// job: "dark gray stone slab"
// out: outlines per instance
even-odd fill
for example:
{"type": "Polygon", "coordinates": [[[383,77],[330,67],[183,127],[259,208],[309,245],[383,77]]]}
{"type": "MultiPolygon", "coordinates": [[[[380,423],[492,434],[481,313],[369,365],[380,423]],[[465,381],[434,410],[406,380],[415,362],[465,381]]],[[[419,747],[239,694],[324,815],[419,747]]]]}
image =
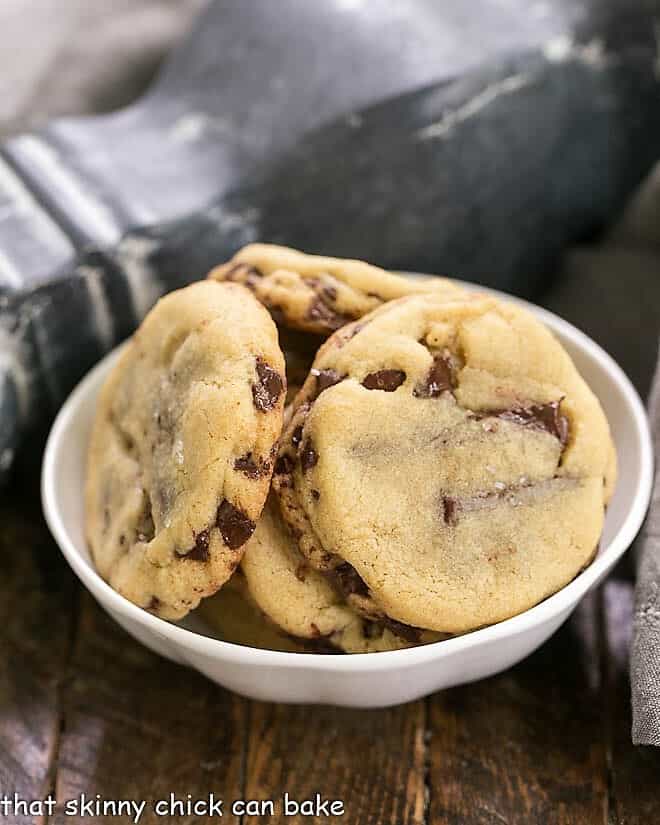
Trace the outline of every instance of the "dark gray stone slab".
{"type": "Polygon", "coordinates": [[[8,142],[6,153],[51,212],[56,211],[67,230],[79,243],[114,244],[128,228],[166,220],[197,210],[239,182],[257,166],[291,147],[308,129],[383,99],[462,72],[508,49],[528,47],[575,28],[593,2],[538,4],[533,9],[523,0],[509,5],[485,0],[470,4],[432,0],[313,0],[253,0],[247,2],[212,2],[189,38],[175,52],[153,89],[137,104],[117,113],[93,118],[70,118],[56,121],[37,134],[17,138],[8,142]]]}

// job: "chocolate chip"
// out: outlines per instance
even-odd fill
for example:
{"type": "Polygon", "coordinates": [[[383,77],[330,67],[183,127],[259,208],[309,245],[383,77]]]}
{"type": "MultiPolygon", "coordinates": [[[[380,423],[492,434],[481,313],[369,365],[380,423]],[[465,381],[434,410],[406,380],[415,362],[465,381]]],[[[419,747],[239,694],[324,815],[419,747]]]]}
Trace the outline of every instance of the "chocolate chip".
{"type": "Polygon", "coordinates": [[[369,390],[382,390],[387,392],[391,392],[397,389],[406,379],[406,374],[403,370],[390,369],[380,370],[380,371],[368,374],[362,382],[362,385],[369,390]]]}
{"type": "Polygon", "coordinates": [[[318,501],[320,498],[320,492],[316,489],[311,489],[311,494],[314,499],[314,500],[318,501]]]}
{"type": "Polygon", "coordinates": [[[352,565],[347,562],[344,562],[334,569],[331,574],[342,593],[347,596],[354,595],[367,596],[369,591],[367,585],[352,565]]]}
{"type": "Polygon", "coordinates": [[[293,430],[291,438],[292,444],[296,447],[299,445],[302,439],[303,429],[303,425],[297,425],[293,430]]]}
{"type": "Polygon", "coordinates": [[[318,461],[318,455],[313,447],[311,439],[308,438],[305,443],[301,452],[300,459],[302,468],[305,472],[314,467],[318,461]]]}
{"type": "Polygon", "coordinates": [[[254,406],[261,411],[266,411],[270,410],[274,407],[282,393],[284,388],[284,383],[282,378],[279,373],[270,366],[262,359],[259,356],[256,360],[256,371],[258,380],[252,386],[252,391],[254,406]]]}
{"type": "Polygon", "coordinates": [[[159,610],[162,604],[161,600],[156,596],[154,594],[145,609],[151,612],[155,612],[159,610]]]}
{"type": "Polygon", "coordinates": [[[505,410],[488,411],[477,413],[478,418],[494,417],[534,429],[547,432],[557,438],[563,447],[567,443],[569,436],[569,419],[560,412],[560,400],[545,404],[537,404],[505,410]]]}
{"type": "Polygon", "coordinates": [[[423,384],[418,384],[413,391],[413,396],[421,398],[436,398],[446,391],[451,391],[455,386],[455,382],[451,362],[448,357],[437,354],[423,384]]]}
{"type": "Polygon", "coordinates": [[[250,479],[255,479],[268,475],[271,466],[270,462],[260,459],[255,460],[250,452],[234,460],[234,469],[245,474],[250,479]]]}
{"type": "Polygon", "coordinates": [[[324,298],[331,302],[336,301],[337,297],[337,291],[335,287],[330,285],[325,285],[327,286],[322,287],[321,292],[324,298]]]}
{"type": "Polygon", "coordinates": [[[312,368],[310,371],[312,375],[316,378],[316,387],[314,396],[314,400],[325,390],[335,385],[344,380],[345,375],[341,375],[333,369],[319,370],[312,368]]]}
{"type": "Polygon", "coordinates": [[[288,474],[292,471],[294,465],[294,461],[288,454],[284,454],[279,456],[275,464],[274,470],[277,475],[281,475],[288,474]]]}
{"type": "Polygon", "coordinates": [[[256,525],[247,515],[237,508],[226,499],[224,499],[218,508],[216,522],[223,538],[225,544],[232,549],[236,549],[240,547],[251,537],[256,525]]]}
{"type": "Polygon", "coordinates": [[[250,288],[254,288],[256,284],[263,276],[261,272],[256,267],[240,262],[234,264],[227,269],[224,274],[224,279],[228,281],[233,281],[242,283],[250,288]]]}
{"type": "Polygon", "coordinates": [[[442,502],[442,506],[444,522],[449,526],[456,526],[458,519],[458,511],[459,507],[456,499],[449,497],[443,497],[442,502]]]}
{"type": "Polygon", "coordinates": [[[206,562],[210,559],[209,547],[210,537],[209,530],[205,529],[199,533],[196,537],[195,543],[192,549],[182,556],[182,557],[193,561],[202,562],[206,562]]]}
{"type": "Polygon", "coordinates": [[[408,625],[397,621],[387,616],[383,616],[381,619],[382,624],[386,627],[393,633],[399,637],[411,643],[417,643],[420,641],[422,632],[420,628],[408,625]]]}
{"type": "Polygon", "coordinates": [[[334,330],[338,329],[354,319],[350,316],[338,312],[332,307],[328,306],[321,294],[317,294],[312,300],[309,305],[305,316],[307,321],[320,322],[326,328],[334,330]]]}
{"type": "Polygon", "coordinates": [[[316,639],[323,637],[323,635],[320,630],[316,624],[312,622],[310,625],[311,630],[312,638],[318,638],[316,639]]]}
{"type": "Polygon", "coordinates": [[[308,570],[309,570],[308,566],[305,562],[301,562],[296,568],[294,573],[296,578],[301,582],[305,582],[308,570]]]}

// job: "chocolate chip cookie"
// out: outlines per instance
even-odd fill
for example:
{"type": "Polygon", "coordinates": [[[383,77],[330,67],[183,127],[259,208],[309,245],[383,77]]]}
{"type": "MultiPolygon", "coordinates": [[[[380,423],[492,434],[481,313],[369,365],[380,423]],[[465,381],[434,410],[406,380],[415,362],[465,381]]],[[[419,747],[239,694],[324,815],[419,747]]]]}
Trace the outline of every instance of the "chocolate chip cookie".
{"type": "Polygon", "coordinates": [[[361,261],[310,255],[286,247],[264,244],[252,244],[241,249],[230,262],[215,268],[208,277],[220,281],[240,282],[247,286],[283,325],[326,336],[348,323],[361,317],[388,301],[407,295],[429,291],[440,296],[454,297],[465,292],[446,278],[418,279],[401,277],[361,261]]]}
{"type": "Polygon", "coordinates": [[[320,349],[282,437],[274,478],[282,513],[309,566],[337,578],[349,605],[363,615],[448,633],[460,633],[508,618],[530,607],[564,586],[594,557],[602,528],[604,508],[613,488],[616,464],[607,422],[600,405],[557,340],[529,311],[485,296],[457,296],[454,301],[428,294],[402,298],[339,330],[320,349]]]}
{"type": "Polygon", "coordinates": [[[101,575],[126,598],[165,619],[179,619],[196,606],[201,598],[217,591],[236,568],[266,499],[271,478],[275,445],[281,431],[286,386],[283,361],[273,320],[247,289],[237,284],[206,281],[166,295],[149,314],[121,356],[101,392],[89,447],[86,486],[86,532],[94,561],[101,575]]]}
{"type": "Polygon", "coordinates": [[[239,568],[228,582],[215,594],[202,600],[195,614],[201,618],[211,631],[224,641],[249,647],[286,652],[306,652],[305,646],[287,635],[264,615],[250,596],[244,578],[239,568]]]}
{"type": "Polygon", "coordinates": [[[248,543],[240,568],[245,579],[249,596],[267,618],[307,650],[332,648],[349,653],[372,652],[398,649],[425,642],[438,640],[439,636],[392,621],[374,621],[358,613],[347,605],[342,589],[346,583],[340,581],[344,571],[340,568],[325,574],[311,566],[301,554],[279,513],[276,500],[271,499],[266,505],[253,537],[248,543]]]}

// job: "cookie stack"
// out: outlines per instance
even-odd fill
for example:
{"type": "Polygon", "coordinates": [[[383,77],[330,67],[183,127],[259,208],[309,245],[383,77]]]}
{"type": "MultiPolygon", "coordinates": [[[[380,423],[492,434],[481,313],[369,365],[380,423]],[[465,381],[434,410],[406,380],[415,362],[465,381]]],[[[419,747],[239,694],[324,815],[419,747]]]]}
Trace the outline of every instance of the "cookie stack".
{"type": "Polygon", "coordinates": [[[86,512],[88,542],[100,573],[126,598],[166,619],[179,619],[200,605],[204,616],[230,641],[279,649],[360,652],[390,650],[440,639],[509,618],[564,587],[595,556],[616,473],[615,452],[602,408],[559,343],[533,316],[519,306],[465,290],[445,279],[406,279],[361,262],[313,256],[276,246],[251,245],[209,275],[209,279],[168,295],[153,309],[125,350],[101,394],[89,449],[86,512]]]}

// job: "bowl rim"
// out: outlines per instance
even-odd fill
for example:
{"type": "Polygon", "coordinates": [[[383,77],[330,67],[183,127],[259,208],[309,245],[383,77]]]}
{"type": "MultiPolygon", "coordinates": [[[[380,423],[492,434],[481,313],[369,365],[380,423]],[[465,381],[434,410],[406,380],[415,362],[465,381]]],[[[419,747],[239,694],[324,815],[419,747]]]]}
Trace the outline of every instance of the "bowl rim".
{"type": "Polygon", "coordinates": [[[462,281],[456,281],[469,289],[497,295],[527,308],[553,332],[557,332],[597,363],[619,390],[628,407],[632,429],[640,447],[641,466],[635,489],[630,491],[630,508],[619,529],[608,545],[588,566],[563,588],[527,610],[503,621],[442,641],[400,650],[332,656],[315,653],[295,653],[254,648],[220,640],[158,618],[132,603],[115,591],[80,554],[71,538],[57,505],[58,468],[56,462],[59,444],[80,404],[84,403],[99,374],[108,370],[126,343],[121,344],[101,359],[79,382],[58,412],[49,434],[43,458],[41,481],[42,506],[46,521],[63,555],[82,583],[102,606],[174,645],[178,652],[188,650],[213,659],[248,665],[339,672],[365,673],[415,665],[522,634],[555,619],[572,610],[584,594],[606,574],[631,544],[643,523],[652,492],[654,463],[651,433],[644,406],[631,381],[611,356],[583,332],[550,311],[507,293],[462,281]]]}

